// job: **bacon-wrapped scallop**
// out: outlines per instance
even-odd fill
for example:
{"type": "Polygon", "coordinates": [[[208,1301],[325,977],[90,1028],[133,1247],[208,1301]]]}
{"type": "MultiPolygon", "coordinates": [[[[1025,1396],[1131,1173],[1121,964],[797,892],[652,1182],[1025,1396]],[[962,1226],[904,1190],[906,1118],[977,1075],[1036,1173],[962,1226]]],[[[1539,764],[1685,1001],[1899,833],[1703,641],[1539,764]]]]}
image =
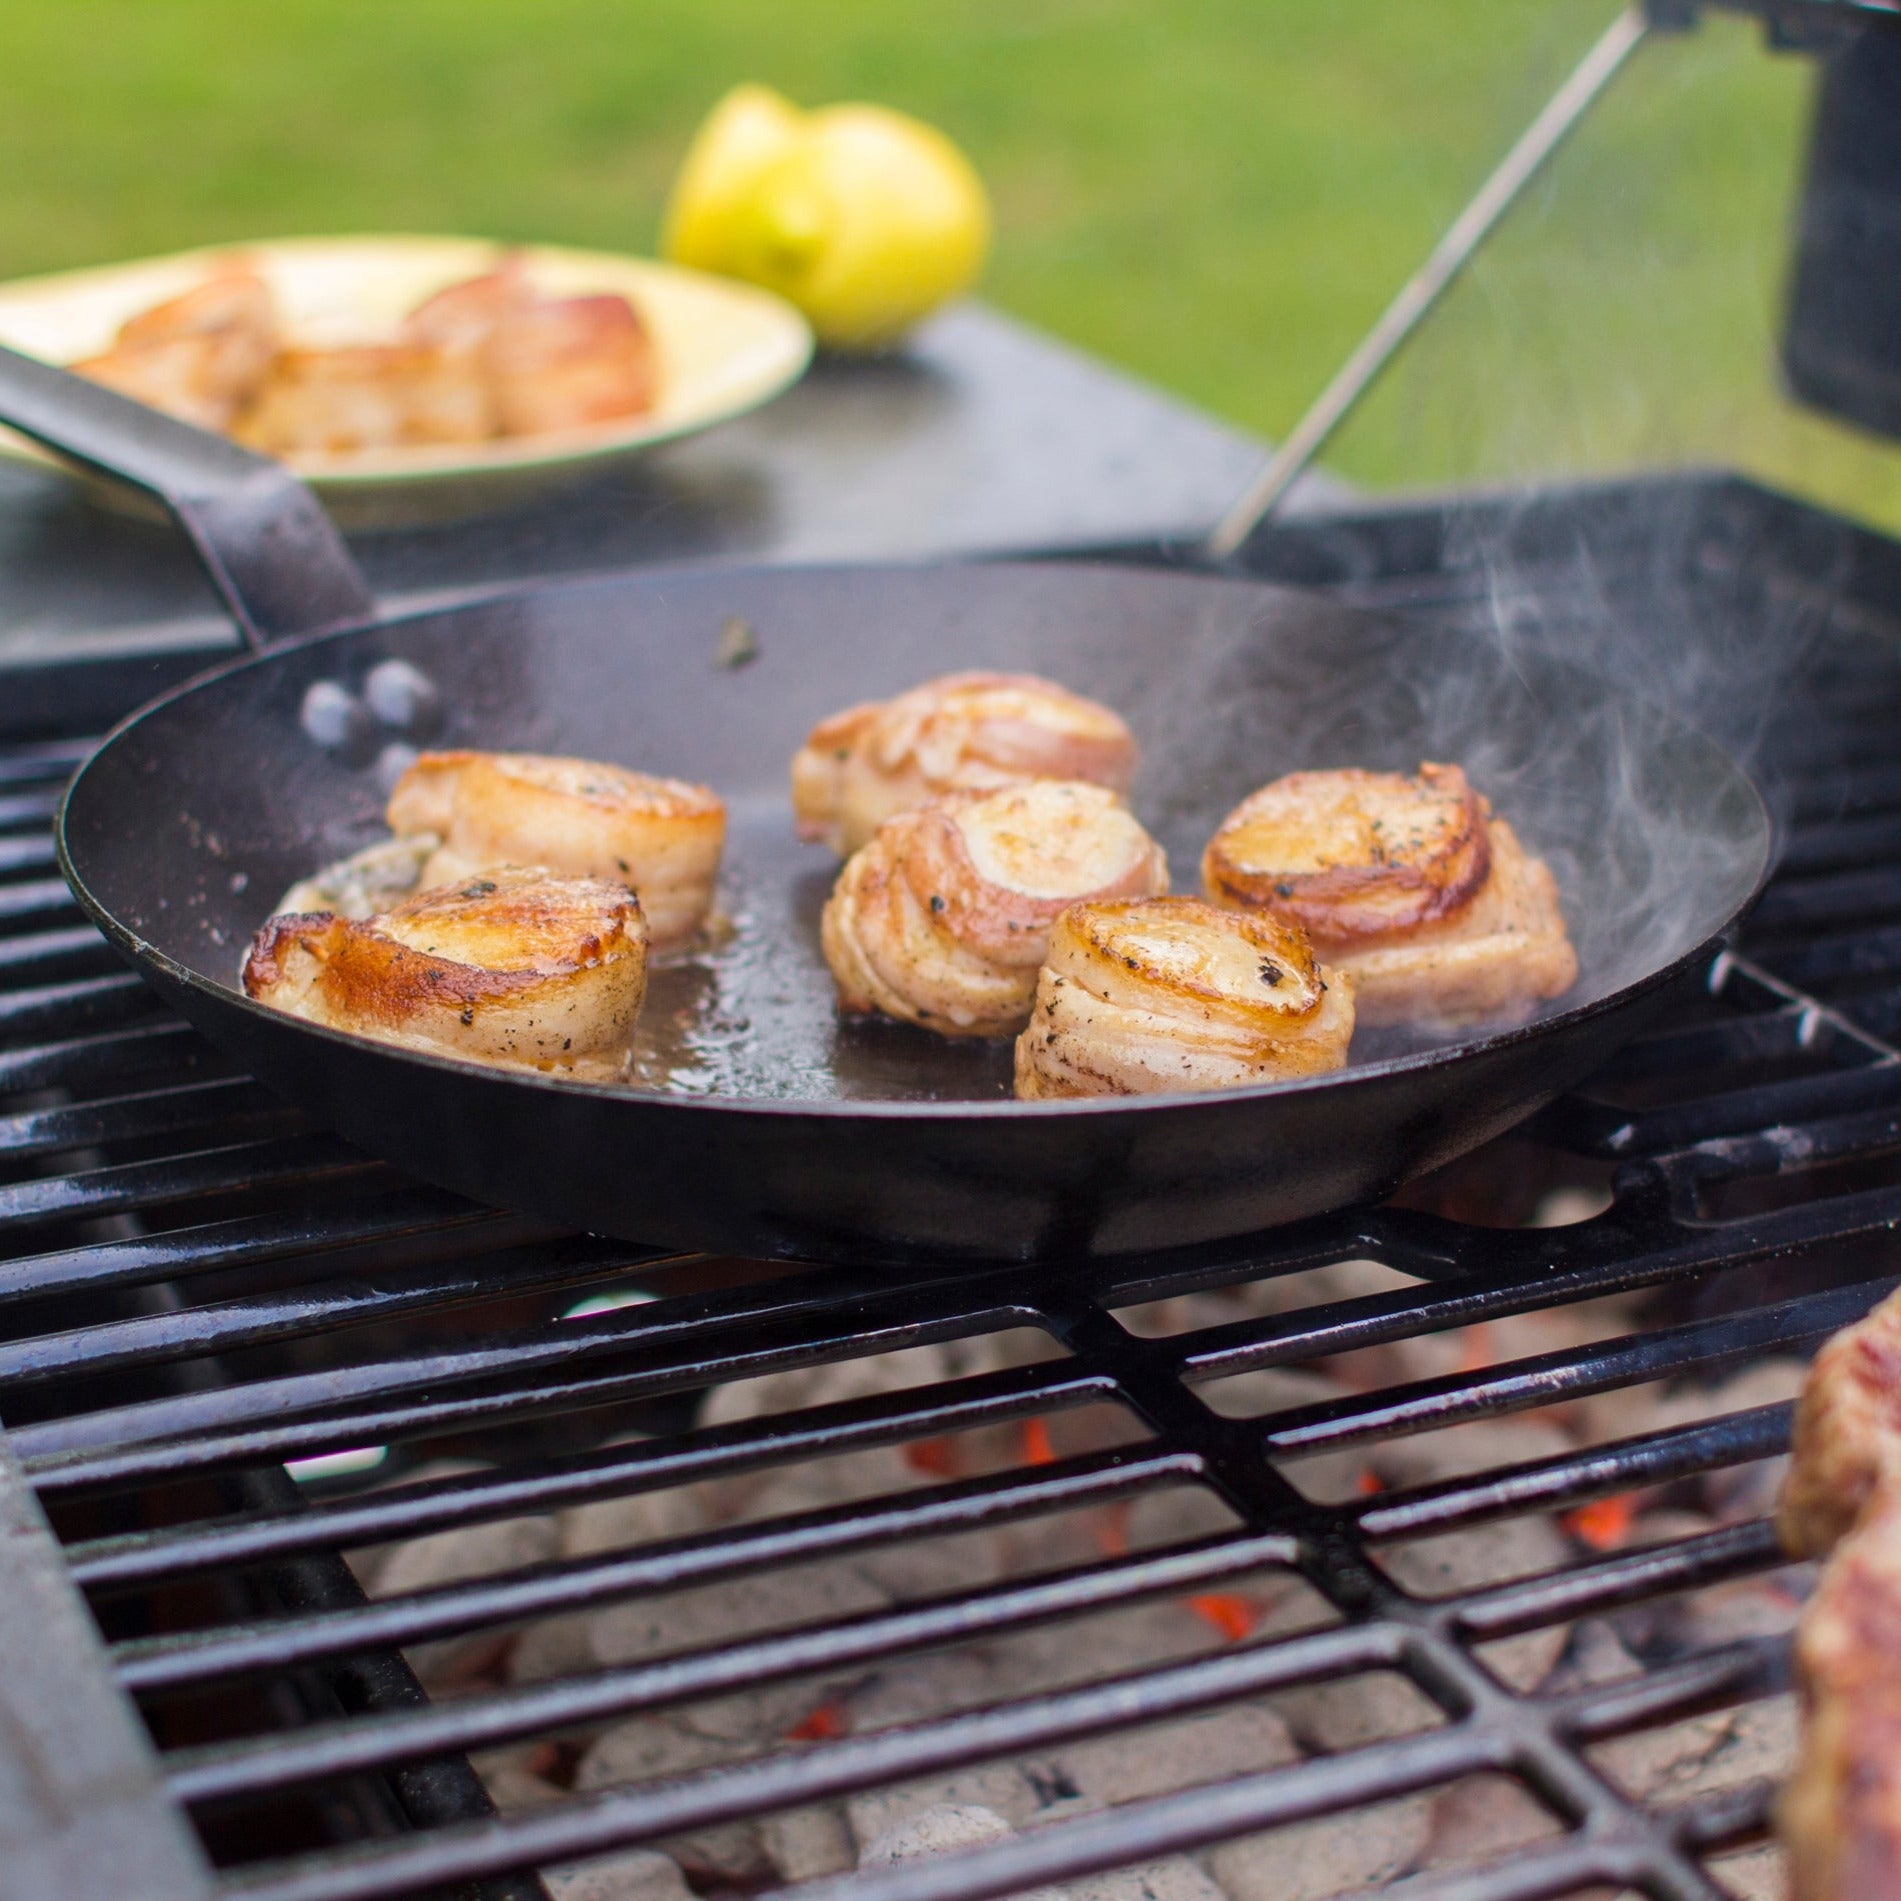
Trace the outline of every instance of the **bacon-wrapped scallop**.
{"type": "Polygon", "coordinates": [[[421,867],[424,886],[456,882],[503,864],[534,864],[565,876],[619,880],[637,890],[655,950],[671,949],[691,939],[704,923],[711,906],[725,835],[725,807],[716,794],[702,786],[591,761],[542,755],[459,751],[423,753],[398,781],[387,806],[387,821],[399,838],[432,833],[441,843],[421,867]]]}
{"type": "Polygon", "coordinates": [[[1016,1041],[1015,1093],[1025,1099],[1215,1090],[1323,1073],[1343,1066],[1356,1019],[1352,981],[1318,963],[1301,928],[1273,917],[1239,915],[1184,896],[1071,905],[1054,923],[1030,1022],[1016,1041]]]}
{"type": "Polygon", "coordinates": [[[1167,889],[1166,855],[1110,790],[1092,784],[1039,780],[991,791],[953,793],[890,819],[842,870],[823,915],[822,942],[844,1012],[882,1014],[953,1037],[1012,1034],[1028,1017],[1052,922],[1078,899],[1148,895],[1167,889]]]}
{"type": "Polygon", "coordinates": [[[586,428],[648,411],[657,400],[659,371],[654,343],[638,313],[623,296],[607,294],[556,299],[538,298],[509,314],[496,328],[484,356],[501,431],[508,436],[586,428]]]}
{"type": "Polygon", "coordinates": [[[271,291],[261,275],[235,260],[193,288],[134,315],[120,326],[112,346],[101,354],[69,366],[79,374],[207,429],[225,429],[258,389],[271,365],[277,342],[277,320],[271,291]]]}
{"type": "Polygon", "coordinates": [[[350,920],[326,912],[274,915],[256,935],[242,971],[248,996],[314,1023],[404,1046],[501,1066],[612,1073],[625,1064],[646,985],[647,931],[639,902],[628,886],[596,879],[554,876],[540,869],[500,866],[466,882],[426,889],[370,920],[350,920]]]}
{"type": "Polygon", "coordinates": [[[1788,1856],[1791,1901],[1872,1901],[1901,1892],[1901,1667],[1894,1636],[1901,1609],[1901,1490],[1891,1486],[1877,1495],[1831,1555],[1802,1613],[1795,1644],[1796,1673],[1806,1711],[1799,1761],[1777,1804],[1777,1826],[1788,1856]]]}
{"type": "Polygon", "coordinates": [[[1794,1659],[1807,1717],[1801,1758],[1779,1802],[1777,1823],[1788,1851],[1793,1901],[1863,1901],[1901,1891],[1901,1662],[1895,1635],[1901,1624],[1901,1296],[1890,1296],[1859,1322],[1829,1339],[1812,1362],[1796,1412],[1790,1463],[1775,1519],[1778,1538],[1791,1557],[1827,1558],[1798,1626],[1794,1659]]]}
{"type": "Polygon", "coordinates": [[[792,764],[792,794],[799,835],[847,856],[864,845],[886,819],[949,791],[988,788],[1038,778],[1091,782],[1126,793],[1137,763],[1137,745],[1128,727],[1115,712],[1038,676],[967,671],[944,676],[882,702],[863,703],[833,715],[814,728],[792,764]]]}
{"type": "Polygon", "coordinates": [[[280,349],[256,394],[236,418],[232,430],[238,440],[273,456],[343,455],[418,445],[476,443],[494,434],[492,397],[478,365],[464,355],[418,343],[399,341],[280,349]]]}
{"type": "Polygon", "coordinates": [[[1829,1338],[1812,1361],[1794,1419],[1792,1459],[1779,1502],[1776,1531],[1784,1548],[1799,1558],[1824,1556],[1850,1529],[1880,1491],[1894,1489],[1901,1499],[1901,1294],[1883,1301],[1861,1321],[1829,1338]]]}
{"type": "Polygon", "coordinates": [[[1291,773],[1253,793],[1228,815],[1205,850],[1202,869],[1205,892],[1217,905],[1299,923],[1320,956],[1353,978],[1359,1019],[1368,1025],[1413,1022],[1457,1026],[1488,1020],[1523,1020],[1539,1000],[1558,996],[1576,980],[1577,964],[1549,867],[1527,854],[1509,825],[1495,816],[1458,766],[1427,764],[1415,776],[1350,769],[1291,773]]]}
{"type": "Polygon", "coordinates": [[[468,362],[479,376],[491,409],[491,434],[524,435],[586,427],[651,409],[657,395],[658,369],[653,341],[637,310],[617,294],[556,298],[537,295],[519,256],[511,256],[493,271],[445,287],[420,303],[404,321],[404,339],[445,351],[468,362]]]}

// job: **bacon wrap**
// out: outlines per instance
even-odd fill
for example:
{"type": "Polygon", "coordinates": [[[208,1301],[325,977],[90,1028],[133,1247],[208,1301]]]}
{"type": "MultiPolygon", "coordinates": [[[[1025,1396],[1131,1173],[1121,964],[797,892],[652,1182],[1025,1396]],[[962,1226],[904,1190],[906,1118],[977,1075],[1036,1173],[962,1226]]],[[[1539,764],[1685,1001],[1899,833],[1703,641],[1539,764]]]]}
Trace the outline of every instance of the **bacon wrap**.
{"type": "Polygon", "coordinates": [[[1486,804],[1458,766],[1426,763],[1415,778],[1355,770],[1292,774],[1252,795],[1228,816],[1206,850],[1203,871],[1210,897],[1237,908],[1264,911],[1298,923],[1322,952],[1353,948],[1451,916],[1471,901],[1483,887],[1492,867],[1486,804]],[[1285,812],[1280,828],[1292,834],[1303,798],[1316,801],[1318,824],[1361,817],[1361,807],[1399,799],[1432,811],[1431,831],[1386,845],[1376,818],[1351,828],[1364,837],[1365,858],[1298,871],[1259,861],[1246,851],[1248,831],[1285,812]]]}

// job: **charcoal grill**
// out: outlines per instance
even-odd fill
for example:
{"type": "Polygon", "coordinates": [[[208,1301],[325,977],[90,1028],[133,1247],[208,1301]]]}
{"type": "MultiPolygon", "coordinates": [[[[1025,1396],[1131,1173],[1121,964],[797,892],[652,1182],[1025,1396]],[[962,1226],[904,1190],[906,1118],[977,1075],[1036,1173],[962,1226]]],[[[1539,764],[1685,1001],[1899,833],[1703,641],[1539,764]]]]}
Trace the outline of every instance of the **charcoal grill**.
{"type": "MultiPolygon", "coordinates": [[[[1323,1500],[1303,1479],[1319,1463],[1599,1396],[1703,1390],[1768,1355],[1803,1355],[1901,1282],[1901,768],[1901,546],[1739,481],[1694,475],[1257,522],[1647,28],[1693,20],[1699,0],[1656,0],[1613,30],[1414,281],[1228,529],[1248,572],[1614,668],[1755,760],[1788,832],[1782,869],[1739,940],[1681,988],[1658,1028],[1525,1128],[1395,1202],[1175,1256],[887,1275],[666,1254],[561,1231],[411,1182],[304,1124],[167,1014],[80,918],[56,872],[49,825],[59,789],[106,720],[201,657],[184,651],[20,672],[0,723],[0,1894],[307,1901],[436,1896],[543,1901],[572,1862],[1107,1739],[1140,1753],[1169,1721],[1386,1674],[1423,1714],[1389,1733],[1266,1769],[1228,1763],[1093,1806],[1055,1776],[1043,1825],[959,1853],[786,1879],[808,1901],[966,1901],[1060,1883],[1090,1901],[1177,1900],[1112,1874],[1330,1817],[1371,1829],[1382,1806],[1484,1777],[1511,1783],[1544,1826],[1403,1876],[1412,1901],[1641,1893],[1675,1901],[1764,1892],[1733,1858],[1767,1836],[1779,1758],[1675,1795],[1620,1780],[1604,1751],[1704,1715],[1742,1721],[1788,1694],[1786,1623],[1636,1650],[1632,1672],[1513,1687],[1501,1645],[1785,1576],[1762,1508],[1790,1427],[1788,1403],[1719,1405],[1551,1454],[1323,1500]],[[437,1698],[422,1687],[431,1645],[481,1645],[529,1624],[858,1555],[917,1554],[996,1528],[1042,1556],[1018,1574],[799,1620],[502,1686],[477,1670],[437,1698]],[[365,1552],[586,1505],[714,1486],[901,1447],[916,1483],[559,1559],[527,1550],[470,1576],[367,1596],[365,1552]],[[499,1812],[475,1763],[635,1717],[788,1685],[819,1700],[770,1745],[609,1787],[499,1812]],[[1331,1364],[1616,1296],[1635,1301],[1612,1332],[1238,1415],[1221,1396],[1263,1370],[1331,1364]],[[1076,1653],[1064,1680],[862,1730],[828,1716],[825,1685],[1039,1631],[1076,1653]],[[703,1396],[734,1383],[1007,1334],[1042,1346],[993,1369],[709,1421],[703,1396]],[[1192,1655],[1093,1652],[1091,1620],[1141,1604],[1222,1604],[1261,1576],[1299,1580],[1316,1614],[1277,1635],[1231,1622],[1192,1655]],[[1537,1520],[1571,1527],[1568,1560],[1436,1596],[1400,1585],[1390,1555],[1424,1537],[1537,1520]],[[1708,1480],[1732,1474],[1759,1514],[1634,1545],[1584,1532],[1592,1507],[1708,1480]],[[1382,1263],[1392,1285],[1212,1322],[1197,1297],[1285,1286],[1349,1260],[1382,1263]],[[1172,1491],[1217,1502],[1226,1528],[1133,1547],[1074,1529],[1172,1491]],[[1021,1454],[973,1475],[944,1465],[941,1447],[1007,1427],[1021,1454]],[[1088,1414],[1120,1422],[1086,1450],[1057,1447],[1050,1428],[1088,1414]],[[1586,1218],[1541,1226],[1557,1194],[1586,1218]]],[[[1824,139],[1787,358],[1798,385],[1854,415],[1889,385],[1889,332],[1876,322],[1824,391],[1810,368],[1833,255],[1824,139]]],[[[1759,0],[1774,39],[1826,49],[1893,11],[1884,0],[1759,0]]],[[[1197,549],[1158,542],[1093,550],[1134,563],[1198,562],[1197,549]]],[[[709,1895],[775,1885],[699,1877],[709,1895]]],[[[639,557],[681,551],[678,521],[639,557]]]]}
{"type": "Polygon", "coordinates": [[[299,1123],[165,1013],[78,920],[52,868],[49,815],[85,735],[21,734],[0,750],[1,1417],[19,1511],[35,1496],[58,1536],[9,1541],[35,1584],[0,1595],[0,1655],[36,1661],[0,1686],[45,1797],[0,1793],[0,1829],[44,1855],[45,1892],[319,1898],[543,1893],[534,1870],[749,1817],[1374,1670],[1403,1675],[1433,1714],[1416,1734],[1065,1818],[980,1849],[805,1883],[805,1893],[867,1901],[960,1901],[1093,1874],[1496,1771],[1552,1815],[1556,1832],[1486,1868],[1434,1875],[1408,1893],[1479,1901],[1607,1888],[1675,1898],[1719,1896],[1710,1861],[1765,1834],[1773,1787],[1761,1780],[1676,1804],[1632,1800],[1592,1764],[1605,1739],[1778,1695],[1787,1685],[1783,1639],[1747,1636],[1559,1697],[1515,1694],[1487,1669],[1487,1647],[1515,1634],[1770,1572],[1781,1563],[1765,1522],[1747,1522],[1432,1601],[1401,1591],[1378,1561],[1395,1541],[1604,1499],[1778,1456],[1790,1424],[1784,1404],[1323,1507],[1295,1486],[1303,1458],[1655,1381],[1706,1382],[1769,1351],[1806,1352],[1901,1279],[1889,1239],[1901,1211],[1901,547],[1735,480],[1684,477],[1355,514],[1260,528],[1244,553],[1254,570],[1437,620],[1482,622],[1654,671],[1659,624],[1681,635],[1652,689],[1695,703],[1710,668],[1801,662],[1769,728],[1747,734],[1788,815],[1788,859],[1748,930],[1608,1072],[1407,1205],[1369,1208],[1218,1251],[1029,1275],[1015,1266],[909,1279],[669,1256],[545,1229],[412,1184],[299,1123]],[[1111,1658],[1067,1687],[868,1734],[804,1734],[761,1756],[497,1815],[469,1755],[755,1684],[824,1677],[1139,1602],[1216,1592],[1277,1566],[1295,1570],[1330,1608],[1320,1628],[1168,1662],[1111,1658]],[[1026,1528],[1164,1487],[1207,1488],[1234,1514],[1227,1533],[1132,1553],[1077,1548],[1031,1575],[636,1664],[429,1701],[403,1652],[543,1616],[992,1525],[1026,1528]],[[340,1554],[443,1529],[1092,1407],[1125,1414],[1122,1443],[811,1511],[369,1601],[340,1554]],[[1228,1377],[1635,1289],[1650,1293],[1645,1325],[1597,1342],[1249,1419],[1206,1403],[1228,1377]],[[1003,1370],[723,1425],[694,1425],[695,1397],[716,1382],[1023,1328],[1043,1336],[1047,1356],[1003,1370]],[[1273,1317],[1158,1334],[1142,1322],[1157,1302],[1357,1257],[1382,1261],[1410,1283],[1273,1317]],[[1604,1211],[1567,1228],[1528,1227],[1533,1189],[1589,1182],[1608,1187],[1604,1211]],[[61,1804],[117,1817],[115,1828],[57,1828],[61,1804]],[[333,1475],[366,1447],[388,1450],[370,1477],[333,1475]]]}

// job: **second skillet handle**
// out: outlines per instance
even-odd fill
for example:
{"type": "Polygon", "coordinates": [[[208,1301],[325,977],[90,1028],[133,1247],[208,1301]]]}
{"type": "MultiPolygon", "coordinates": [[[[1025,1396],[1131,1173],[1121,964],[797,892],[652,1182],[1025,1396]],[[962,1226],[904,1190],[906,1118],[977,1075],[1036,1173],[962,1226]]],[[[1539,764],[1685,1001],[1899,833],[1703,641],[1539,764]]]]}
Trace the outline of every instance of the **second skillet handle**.
{"type": "Polygon", "coordinates": [[[100,474],[132,484],[160,500],[178,520],[249,647],[260,651],[276,641],[370,623],[377,617],[374,598],[338,533],[311,491],[281,464],[57,367],[0,346],[0,422],[100,474]]]}

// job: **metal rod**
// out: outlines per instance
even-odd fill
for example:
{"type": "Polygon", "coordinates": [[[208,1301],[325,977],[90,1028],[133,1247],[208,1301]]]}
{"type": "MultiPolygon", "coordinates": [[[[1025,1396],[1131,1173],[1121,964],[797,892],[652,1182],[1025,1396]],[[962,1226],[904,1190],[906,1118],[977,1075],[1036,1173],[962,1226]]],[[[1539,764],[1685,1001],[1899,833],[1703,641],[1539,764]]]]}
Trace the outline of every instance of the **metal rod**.
{"type": "Polygon", "coordinates": [[[1226,560],[1275,508],[1547,160],[1609,85],[1647,33],[1648,22],[1642,5],[1632,5],[1616,19],[1531,124],[1357,348],[1208,537],[1205,551],[1213,558],[1226,560]]]}

